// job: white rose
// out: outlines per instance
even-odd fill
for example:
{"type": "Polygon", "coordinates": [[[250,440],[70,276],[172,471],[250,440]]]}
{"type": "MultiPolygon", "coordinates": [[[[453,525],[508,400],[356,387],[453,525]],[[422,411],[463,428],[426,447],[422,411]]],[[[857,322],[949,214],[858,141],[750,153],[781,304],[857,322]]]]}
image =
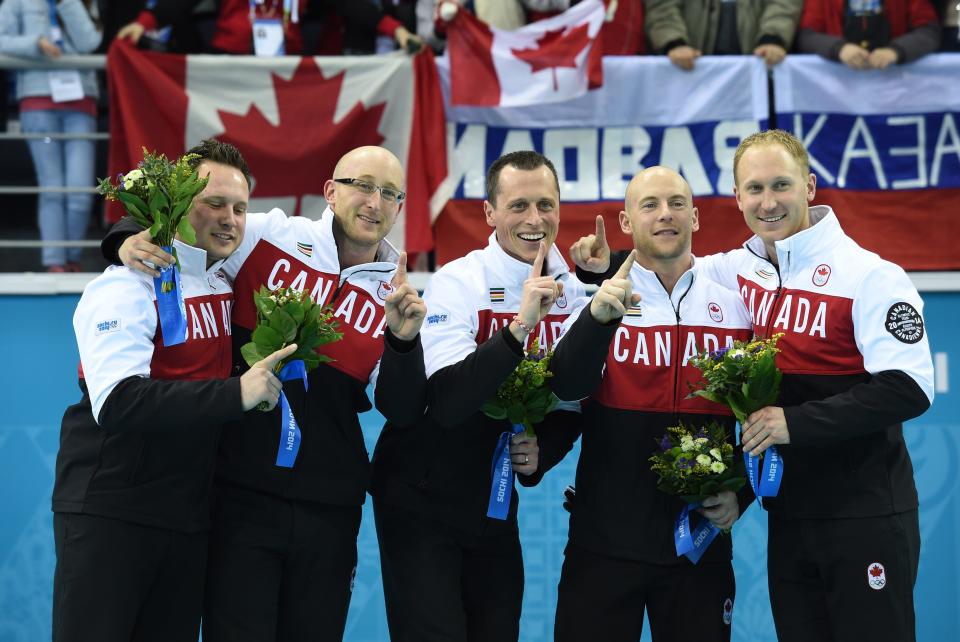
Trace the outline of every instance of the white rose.
{"type": "Polygon", "coordinates": [[[722,455],[719,449],[718,448],[714,448],[709,451],[712,456],[718,461],[722,461],[722,455]]]}
{"type": "Polygon", "coordinates": [[[719,461],[715,461],[710,464],[710,470],[714,473],[722,473],[726,469],[726,465],[719,461]]]}
{"type": "Polygon", "coordinates": [[[703,437],[695,439],[695,443],[699,446],[701,446],[707,444],[709,440],[706,438],[703,437]]]}
{"type": "Polygon", "coordinates": [[[711,466],[711,462],[710,458],[706,455],[701,454],[696,457],[697,463],[706,466],[711,466]]]}
{"type": "Polygon", "coordinates": [[[130,190],[137,181],[141,179],[143,175],[141,169],[134,169],[127,173],[123,178],[123,186],[124,190],[130,190]]]}
{"type": "Polygon", "coordinates": [[[695,446],[692,440],[681,441],[681,450],[684,452],[688,452],[694,450],[695,446]]]}

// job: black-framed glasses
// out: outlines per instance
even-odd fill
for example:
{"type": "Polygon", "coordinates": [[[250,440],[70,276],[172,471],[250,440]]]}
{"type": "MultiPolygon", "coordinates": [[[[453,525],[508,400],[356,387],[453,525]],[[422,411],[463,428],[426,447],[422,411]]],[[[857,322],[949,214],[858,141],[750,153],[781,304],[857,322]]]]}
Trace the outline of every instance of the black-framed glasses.
{"type": "Polygon", "coordinates": [[[351,186],[357,189],[362,193],[366,195],[372,195],[378,190],[385,201],[396,203],[402,202],[406,196],[405,192],[391,188],[377,185],[371,182],[360,179],[352,178],[333,179],[335,182],[351,186]]]}

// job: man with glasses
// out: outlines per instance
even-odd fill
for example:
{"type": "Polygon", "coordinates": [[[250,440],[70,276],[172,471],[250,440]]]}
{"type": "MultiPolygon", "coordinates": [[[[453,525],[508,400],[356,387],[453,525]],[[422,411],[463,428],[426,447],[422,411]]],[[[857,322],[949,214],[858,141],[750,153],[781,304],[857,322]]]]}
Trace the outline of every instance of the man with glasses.
{"type": "MultiPolygon", "coordinates": [[[[234,372],[246,370],[238,348],[248,341],[257,321],[253,295],[260,287],[305,289],[320,303],[331,306],[344,338],[319,350],[335,360],[309,372],[306,389],[298,379],[283,384],[301,431],[301,443],[292,466],[283,466],[278,459],[280,413],[249,413],[243,421],[224,427],[216,473],[218,497],[214,507],[214,532],[211,538],[203,629],[204,640],[296,641],[342,639],[356,565],[356,541],[364,499],[369,483],[369,461],[357,415],[371,408],[365,389],[373,384],[377,408],[395,426],[411,425],[421,416],[425,402],[425,376],[419,330],[427,309],[406,278],[406,257],[384,239],[398,218],[404,196],[404,174],[398,158],[381,147],[360,147],[344,155],[323,188],[329,206],[318,221],[286,216],[281,210],[248,215],[247,236],[223,269],[234,282],[236,305],[233,312],[234,372]]],[[[144,262],[165,263],[171,261],[142,234],[125,240],[118,253],[125,264],[149,270],[144,262]]],[[[104,241],[104,253],[110,260],[119,239],[116,227],[104,241]]]]}

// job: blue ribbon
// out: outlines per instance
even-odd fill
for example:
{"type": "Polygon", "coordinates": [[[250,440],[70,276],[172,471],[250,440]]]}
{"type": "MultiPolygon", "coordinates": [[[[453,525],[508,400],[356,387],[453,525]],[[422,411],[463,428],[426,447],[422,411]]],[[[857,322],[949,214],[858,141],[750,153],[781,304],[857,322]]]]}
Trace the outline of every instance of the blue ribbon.
{"type": "Polygon", "coordinates": [[[689,517],[690,510],[699,507],[700,503],[685,505],[679,514],[675,522],[674,533],[675,548],[678,556],[685,555],[693,564],[697,563],[719,532],[718,528],[708,519],[702,519],[695,529],[691,532],[689,517]]]}
{"type": "Polygon", "coordinates": [[[522,423],[512,424],[512,430],[503,432],[500,436],[492,459],[492,480],[487,513],[487,517],[506,521],[509,511],[513,486],[513,471],[510,453],[510,445],[512,436],[521,432],[525,429],[522,423]]]}
{"type": "MultiPolygon", "coordinates": [[[[184,343],[187,337],[187,322],[179,269],[174,264],[162,269],[159,277],[154,277],[154,286],[160,323],[164,346],[168,347],[184,343]]],[[[172,246],[163,246],[165,251],[172,254],[172,246]]]]}
{"type": "Polygon", "coordinates": [[[775,446],[771,446],[760,456],[751,456],[745,449],[743,454],[750,484],[758,501],[763,497],[774,497],[778,495],[779,490],[783,475],[784,463],[775,446]]]}
{"type": "MultiPolygon", "coordinates": [[[[275,464],[280,467],[293,468],[298,453],[301,441],[301,431],[284,392],[281,389],[280,398],[281,413],[280,440],[275,464]]],[[[307,375],[304,362],[298,359],[287,363],[281,370],[278,376],[281,382],[298,379],[302,379],[305,391],[308,389],[307,375]]]]}

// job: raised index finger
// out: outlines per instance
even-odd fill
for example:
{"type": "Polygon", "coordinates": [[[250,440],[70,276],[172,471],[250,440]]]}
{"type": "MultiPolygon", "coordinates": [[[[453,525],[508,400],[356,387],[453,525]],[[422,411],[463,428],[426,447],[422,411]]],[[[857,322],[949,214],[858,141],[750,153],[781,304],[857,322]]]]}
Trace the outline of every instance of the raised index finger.
{"type": "Polygon", "coordinates": [[[614,278],[623,279],[627,279],[636,259],[636,250],[634,249],[629,254],[620,267],[614,277],[614,278]]]}
{"type": "Polygon", "coordinates": [[[545,244],[542,240],[539,245],[538,254],[534,261],[531,272],[530,278],[536,278],[541,277],[545,253],[545,244]]]}
{"type": "Polygon", "coordinates": [[[604,247],[606,246],[605,229],[605,224],[604,219],[602,215],[597,215],[596,220],[596,233],[595,233],[597,240],[599,246],[604,247]]]}
{"type": "Polygon", "coordinates": [[[396,271],[390,283],[395,287],[398,287],[407,282],[407,272],[406,268],[407,258],[407,253],[404,251],[399,254],[396,271]]]}

